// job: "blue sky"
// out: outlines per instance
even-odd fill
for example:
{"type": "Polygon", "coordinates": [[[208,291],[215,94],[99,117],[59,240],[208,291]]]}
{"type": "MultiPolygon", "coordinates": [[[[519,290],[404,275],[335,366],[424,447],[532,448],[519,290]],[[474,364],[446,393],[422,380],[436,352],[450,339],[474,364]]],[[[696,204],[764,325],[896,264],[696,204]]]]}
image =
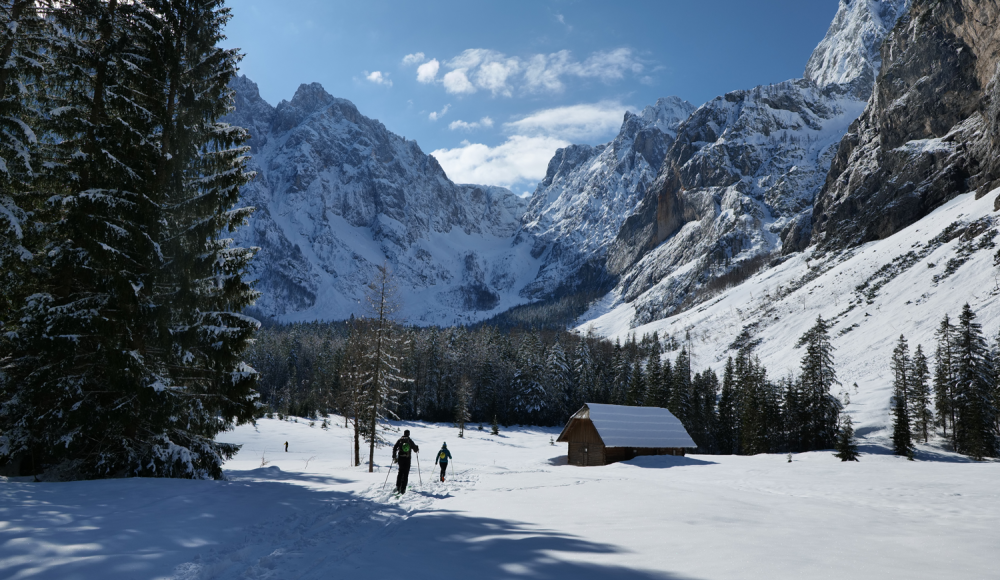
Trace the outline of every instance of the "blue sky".
{"type": "Polygon", "coordinates": [[[622,2],[579,0],[434,1],[372,0],[230,0],[234,18],[228,24],[226,46],[240,47],[246,55],[240,70],[259,85],[262,97],[272,104],[291,98],[300,83],[320,82],[330,94],[352,100],[363,114],[382,121],[389,130],[417,141],[425,152],[434,153],[454,181],[508,186],[518,193],[533,190],[554,150],[569,143],[601,144],[617,134],[625,110],[639,111],[660,97],[676,95],[698,105],[725,92],[800,77],[811,51],[822,38],[837,9],[837,0],[667,0],[622,2]]]}

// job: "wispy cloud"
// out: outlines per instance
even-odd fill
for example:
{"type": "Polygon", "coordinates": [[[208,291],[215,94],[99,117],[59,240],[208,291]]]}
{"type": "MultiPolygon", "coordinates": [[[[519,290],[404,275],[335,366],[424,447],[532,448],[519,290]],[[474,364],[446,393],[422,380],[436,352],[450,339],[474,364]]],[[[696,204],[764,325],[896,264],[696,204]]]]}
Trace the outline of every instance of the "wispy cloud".
{"type": "Polygon", "coordinates": [[[460,120],[456,120],[449,124],[449,130],[462,130],[469,131],[482,128],[491,128],[494,124],[493,120],[488,116],[484,116],[478,121],[472,122],[468,122],[460,120]]]}
{"type": "Polygon", "coordinates": [[[505,124],[505,128],[511,133],[534,136],[541,135],[578,142],[602,139],[614,134],[620,129],[627,107],[619,102],[613,101],[603,101],[596,103],[575,105],[541,110],[514,121],[505,124]]]}
{"type": "Polygon", "coordinates": [[[409,66],[416,65],[422,63],[426,60],[425,54],[422,52],[417,52],[417,53],[405,55],[401,63],[405,66],[409,66]]]}
{"type": "Polygon", "coordinates": [[[440,112],[435,111],[430,113],[428,117],[430,121],[436,121],[442,117],[447,113],[450,108],[450,104],[446,104],[440,112]]]}
{"type": "Polygon", "coordinates": [[[424,62],[426,56],[422,53],[407,55],[403,60],[404,64],[423,62],[417,69],[417,81],[427,84],[439,82],[449,94],[467,95],[486,90],[493,96],[511,97],[516,93],[526,94],[544,92],[560,92],[565,90],[564,78],[570,77],[593,79],[608,83],[620,80],[629,74],[640,75],[644,70],[644,66],[630,48],[620,48],[609,51],[594,52],[583,61],[576,60],[568,50],[547,54],[536,54],[526,58],[511,57],[494,50],[476,48],[466,50],[449,60],[441,61],[434,59],[424,62]],[[448,70],[438,82],[438,74],[442,67],[448,70]]]}
{"type": "Polygon", "coordinates": [[[393,85],[392,81],[388,77],[388,73],[384,73],[380,71],[374,71],[370,73],[368,71],[364,71],[365,78],[372,83],[389,87],[393,85]]]}

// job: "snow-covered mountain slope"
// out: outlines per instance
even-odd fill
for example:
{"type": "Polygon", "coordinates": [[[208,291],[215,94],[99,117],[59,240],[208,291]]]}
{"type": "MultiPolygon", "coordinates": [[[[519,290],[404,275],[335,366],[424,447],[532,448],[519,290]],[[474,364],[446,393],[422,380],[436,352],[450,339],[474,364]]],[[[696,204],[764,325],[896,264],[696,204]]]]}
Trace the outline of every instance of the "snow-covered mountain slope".
{"type": "Polygon", "coordinates": [[[574,287],[584,283],[583,276],[601,276],[607,249],[627,216],[632,214],[656,175],[656,171],[677,134],[678,125],[694,111],[694,106],[676,97],[668,97],[644,108],[640,114],[626,113],[619,135],[611,142],[601,146],[576,145],[558,150],[549,163],[546,176],[536,189],[522,220],[524,232],[535,238],[535,255],[541,255],[544,262],[536,280],[525,289],[526,294],[536,296],[551,293],[562,285],[574,287]]]}
{"type": "Polygon", "coordinates": [[[425,455],[410,469],[410,490],[398,499],[390,492],[396,473],[387,447],[376,450],[376,472],[347,464],[353,441],[340,416],[329,430],[299,422],[262,419],[220,437],[244,446],[226,466],[224,482],[133,478],[67,482],[5,481],[1,487],[0,577],[21,579],[306,580],[337,578],[477,579],[670,580],[783,580],[986,579],[995,577],[1000,511],[995,494],[1000,462],[975,462],[919,445],[915,462],[862,448],[861,462],[842,463],[828,451],[796,454],[790,464],[784,455],[645,457],[603,467],[566,466],[566,444],[549,445],[559,429],[502,428],[499,436],[468,428],[461,440],[451,425],[404,423],[425,455]],[[444,483],[437,479],[432,455],[443,440],[454,455],[444,483]]]}
{"type": "Polygon", "coordinates": [[[823,191],[817,198],[812,241],[827,247],[842,247],[885,237],[910,224],[955,195],[974,189],[982,194],[1000,185],[1000,33],[1000,2],[969,0],[946,2],[914,0],[911,11],[887,40],[883,48],[884,65],[865,113],[854,123],[839,149],[823,191]]]}
{"type": "Polygon", "coordinates": [[[806,67],[804,77],[820,87],[832,85],[846,86],[863,98],[867,98],[875,81],[881,62],[881,42],[893,28],[899,17],[908,11],[910,0],[841,0],[837,13],[826,35],[811,55],[806,67]]]}
{"type": "Polygon", "coordinates": [[[262,296],[256,305],[265,315],[284,320],[342,319],[365,311],[364,291],[376,267],[384,263],[391,267],[401,292],[402,318],[416,324],[453,324],[478,320],[526,301],[517,294],[536,274],[539,262],[530,255],[531,243],[515,243],[514,237],[527,203],[504,188],[453,184],[434,158],[423,153],[416,143],[391,133],[379,122],[363,116],[351,102],[330,96],[317,84],[301,85],[292,100],[272,107],[260,98],[255,84],[244,76],[235,81],[236,109],[228,121],[251,129],[252,165],[258,177],[242,191],[243,203],[257,207],[250,226],[237,232],[241,243],[262,248],[253,264],[262,296]]]}
{"type": "MultiPolygon", "coordinates": [[[[593,329],[611,338],[657,332],[681,339],[690,331],[693,344],[694,369],[709,367],[721,371],[727,357],[735,354],[734,341],[744,329],[759,343],[755,350],[774,379],[798,370],[802,352],[794,348],[795,341],[821,316],[830,321],[838,377],[850,394],[849,410],[860,433],[876,437],[876,441],[890,447],[888,430],[891,387],[889,361],[895,341],[903,333],[913,350],[920,343],[929,357],[934,352],[934,331],[945,314],[955,319],[966,302],[970,304],[988,337],[996,337],[1000,328],[1000,276],[996,246],[1000,216],[993,210],[1000,188],[979,199],[971,192],[954,198],[923,219],[888,238],[838,251],[821,252],[814,246],[687,311],[637,327],[632,327],[636,304],[595,305],[580,330],[593,329]]],[[[662,286],[672,284],[672,275],[659,282],[662,286]]]]}
{"type": "Polygon", "coordinates": [[[906,0],[884,2],[843,0],[825,40],[818,46],[806,69],[806,78],[729,93],[704,104],[681,124],[655,179],[635,211],[626,218],[607,254],[607,270],[619,280],[613,296],[633,304],[637,325],[666,316],[698,302],[709,286],[765,265],[775,257],[804,249],[809,240],[813,202],[823,185],[838,145],[851,123],[862,112],[871,89],[872,72],[879,67],[878,47],[897,15],[905,9],[906,0]]]}

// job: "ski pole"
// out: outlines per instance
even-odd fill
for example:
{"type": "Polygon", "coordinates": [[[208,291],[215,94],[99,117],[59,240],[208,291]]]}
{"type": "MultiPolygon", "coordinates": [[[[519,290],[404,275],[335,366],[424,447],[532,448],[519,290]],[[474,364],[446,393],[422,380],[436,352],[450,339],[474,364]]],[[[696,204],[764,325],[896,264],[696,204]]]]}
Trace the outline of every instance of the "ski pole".
{"type": "Polygon", "coordinates": [[[390,464],[389,471],[388,469],[386,479],[385,481],[382,488],[384,491],[384,488],[387,483],[387,482],[389,475],[391,472],[392,465],[395,461],[394,459],[390,464]]]}
{"type": "Polygon", "coordinates": [[[419,452],[416,452],[418,467],[418,478],[420,482],[421,487],[422,485],[422,477],[420,471],[419,456],[419,452]]]}

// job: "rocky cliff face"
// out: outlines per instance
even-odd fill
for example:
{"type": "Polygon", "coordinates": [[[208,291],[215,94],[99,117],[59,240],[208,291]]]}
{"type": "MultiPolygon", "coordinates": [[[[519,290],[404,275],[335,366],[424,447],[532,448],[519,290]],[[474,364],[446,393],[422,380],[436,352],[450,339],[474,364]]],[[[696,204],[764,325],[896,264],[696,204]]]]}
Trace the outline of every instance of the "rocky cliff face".
{"type": "Polygon", "coordinates": [[[837,153],[824,188],[816,200],[812,241],[826,248],[839,248],[887,237],[924,216],[954,195],[974,190],[983,194],[1000,185],[1000,5],[999,0],[914,0],[910,13],[902,20],[882,47],[883,66],[865,112],[850,128],[837,153]]]}
{"type": "Polygon", "coordinates": [[[694,111],[694,106],[676,97],[662,98],[638,114],[626,113],[620,132],[611,143],[599,146],[577,145],[558,150],[550,161],[545,178],[538,186],[522,219],[522,233],[533,238],[536,255],[541,257],[543,264],[536,279],[524,289],[524,294],[535,297],[547,295],[561,289],[570,290],[607,280],[604,266],[607,250],[627,216],[633,213],[656,175],[656,171],[677,134],[678,126],[694,111]]]}
{"type": "Polygon", "coordinates": [[[424,154],[417,145],[390,132],[380,123],[362,115],[351,102],[330,96],[318,84],[302,85],[291,100],[272,107],[260,98],[256,86],[243,76],[235,82],[237,106],[228,121],[251,129],[252,166],[259,174],[242,192],[244,203],[257,207],[250,226],[239,231],[240,243],[262,248],[254,266],[262,296],[256,306],[266,315],[286,320],[339,319],[363,312],[365,287],[375,268],[385,262],[393,269],[400,287],[404,318],[416,323],[446,324],[476,320],[525,301],[517,295],[538,269],[538,262],[530,256],[531,245],[513,242],[527,203],[504,188],[453,184],[433,157],[424,154]]]}
{"type": "Polygon", "coordinates": [[[705,104],[681,124],[655,180],[634,213],[625,220],[608,253],[607,270],[621,278],[615,291],[618,300],[635,303],[635,323],[643,323],[668,315],[703,298],[711,285],[726,284],[784,254],[802,249],[810,242],[813,201],[820,191],[840,141],[850,125],[864,109],[881,57],[878,48],[898,16],[906,10],[907,0],[843,0],[829,31],[809,60],[804,78],[727,94],[705,104]]]}

